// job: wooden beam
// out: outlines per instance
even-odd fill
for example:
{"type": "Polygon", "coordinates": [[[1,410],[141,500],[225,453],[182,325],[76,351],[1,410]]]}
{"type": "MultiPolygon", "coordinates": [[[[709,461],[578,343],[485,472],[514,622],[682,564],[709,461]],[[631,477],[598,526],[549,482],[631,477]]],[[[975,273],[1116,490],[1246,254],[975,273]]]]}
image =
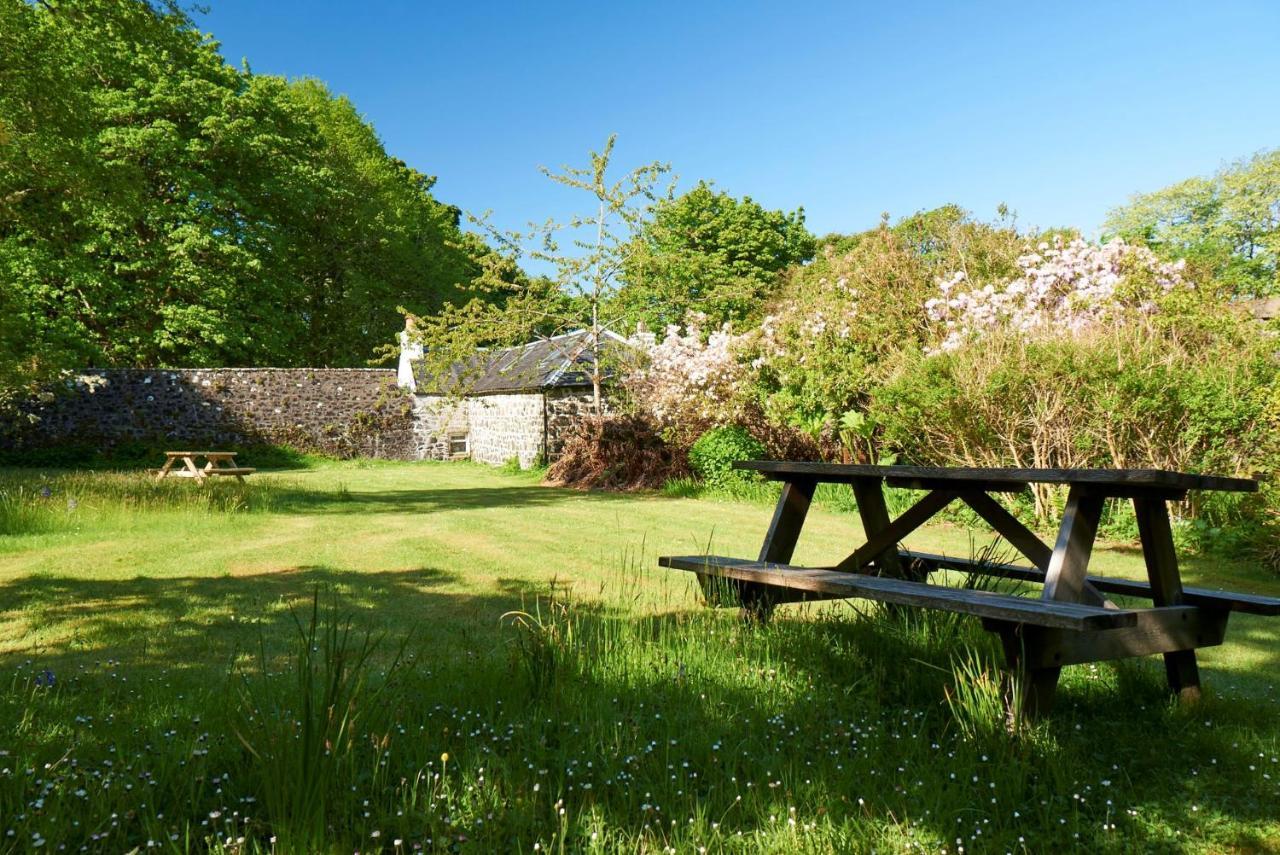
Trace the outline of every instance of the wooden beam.
{"type": "MultiPolygon", "coordinates": [[[[799,476],[784,483],[759,554],[759,561],[785,563],[790,561],[795,549],[817,485],[816,478],[799,476]]],[[[743,619],[750,623],[764,623],[770,619],[776,606],[783,602],[793,602],[803,598],[745,580],[716,579],[710,576],[699,576],[704,595],[712,605],[734,602],[740,606],[743,619]]]]}
{"type": "Polygon", "coordinates": [[[922,607],[1018,623],[1029,623],[1078,631],[1136,626],[1136,611],[1105,609],[1088,605],[1048,601],[992,592],[947,587],[918,582],[826,569],[796,567],[717,556],[666,556],[658,559],[661,566],[758,583],[779,588],[814,592],[849,598],[864,598],[897,605],[922,607]]]}
{"type": "MultiPolygon", "coordinates": [[[[928,493],[892,522],[888,522],[887,512],[883,503],[883,495],[877,483],[875,491],[865,490],[866,498],[872,502],[870,518],[864,513],[863,520],[868,539],[865,543],[837,565],[836,570],[847,572],[861,572],[862,568],[875,561],[885,561],[888,568],[901,572],[897,556],[897,543],[933,517],[956,497],[956,493],[938,490],[928,493]],[[881,496],[877,504],[873,499],[877,495],[881,496]]],[[[863,493],[857,495],[860,512],[863,507],[863,493]]]]}
{"type": "Polygon", "coordinates": [[[816,489],[817,481],[812,478],[800,478],[785,483],[760,551],[759,560],[782,563],[790,562],[816,489]]]}
{"type": "Polygon", "coordinates": [[[1069,493],[1057,540],[1046,571],[1043,599],[1080,603],[1083,595],[1089,561],[1103,507],[1103,497],[1072,487],[1069,493]]]}
{"type": "MultiPolygon", "coordinates": [[[[1009,543],[1043,572],[1047,572],[1052,556],[1052,550],[1005,508],[985,493],[977,492],[964,492],[960,498],[1009,543]]],[[[1083,584],[1081,601],[1106,607],[1115,607],[1099,590],[1087,580],[1083,584]]]]}
{"type": "MultiPolygon", "coordinates": [[[[905,550],[899,552],[900,561],[917,562],[929,566],[931,572],[940,569],[948,569],[966,573],[974,573],[1040,584],[1044,583],[1044,573],[1036,568],[1012,564],[981,562],[970,559],[953,558],[945,555],[905,550]]],[[[1183,604],[1261,615],[1280,615],[1280,598],[1234,592],[1192,587],[1182,587],[1183,604]]],[[[1150,583],[1136,580],[1088,575],[1086,581],[1100,592],[1154,600],[1150,583]]]]}
{"type": "MultiPolygon", "coordinates": [[[[1171,527],[1165,501],[1135,497],[1134,506],[1153,600],[1156,606],[1176,606],[1184,603],[1184,598],[1171,527]]],[[[1191,649],[1166,652],[1165,657],[1166,677],[1171,692],[1184,701],[1196,701],[1200,696],[1200,681],[1195,651],[1191,649]]]]}
{"type": "Polygon", "coordinates": [[[961,499],[1011,545],[1043,572],[1047,571],[1053,551],[1031,531],[998,502],[985,493],[976,491],[965,491],[959,494],[961,499]]]}
{"type": "Polygon", "coordinates": [[[1136,626],[1087,632],[1080,632],[1026,624],[1017,630],[994,621],[984,622],[989,630],[1021,635],[1021,664],[1029,670],[1054,669],[1069,665],[1174,652],[1192,652],[1197,648],[1222,644],[1229,612],[1186,606],[1166,606],[1136,611],[1136,626]]]}

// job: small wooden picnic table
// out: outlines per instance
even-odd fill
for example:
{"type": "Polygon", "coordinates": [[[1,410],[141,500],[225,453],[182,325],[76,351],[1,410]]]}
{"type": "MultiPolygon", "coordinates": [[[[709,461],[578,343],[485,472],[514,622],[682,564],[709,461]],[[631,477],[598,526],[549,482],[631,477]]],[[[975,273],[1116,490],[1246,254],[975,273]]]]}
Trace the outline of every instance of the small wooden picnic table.
{"type": "Polygon", "coordinates": [[[237,452],[217,451],[167,451],[165,464],[159,469],[153,471],[157,482],[170,476],[196,479],[197,483],[203,484],[207,478],[218,476],[234,476],[243,484],[244,475],[255,473],[256,468],[237,466],[235,462],[237,452]],[[201,466],[196,463],[196,459],[202,459],[206,462],[201,466]],[[183,464],[181,468],[174,468],[179,461],[183,464]]]}
{"type": "Polygon", "coordinates": [[[751,620],[766,620],[778,603],[816,599],[859,598],[974,615],[1000,636],[1017,695],[1009,697],[1011,710],[1033,716],[1049,712],[1062,666],[1162,653],[1170,689],[1184,700],[1198,699],[1200,683],[1195,649],[1222,643],[1231,611],[1280,615],[1280,599],[1182,586],[1167,503],[1183,499],[1189,490],[1257,491],[1256,480],[1143,469],[1008,469],[849,465],[777,461],[743,461],[734,465],[782,483],[782,490],[757,561],[717,556],[668,556],[658,559],[661,566],[695,572],[710,604],[739,604],[751,620]],[[822,567],[800,567],[789,564],[818,483],[848,484],[852,489],[867,540],[839,563],[822,567]],[[1027,566],[916,552],[900,548],[899,542],[956,500],[963,502],[1031,563],[1027,566]],[[1106,498],[1133,500],[1148,581],[1090,576],[1088,565],[1106,498]],[[1048,546],[990,494],[1021,492],[1031,484],[1065,485],[1069,492],[1054,546],[1048,546]],[[1042,584],[1040,598],[929,583],[929,575],[938,569],[1042,584]],[[894,520],[889,517],[884,487],[898,487],[925,491],[923,496],[894,520]],[[1106,593],[1152,601],[1151,608],[1120,608],[1109,600],[1106,593]]]}

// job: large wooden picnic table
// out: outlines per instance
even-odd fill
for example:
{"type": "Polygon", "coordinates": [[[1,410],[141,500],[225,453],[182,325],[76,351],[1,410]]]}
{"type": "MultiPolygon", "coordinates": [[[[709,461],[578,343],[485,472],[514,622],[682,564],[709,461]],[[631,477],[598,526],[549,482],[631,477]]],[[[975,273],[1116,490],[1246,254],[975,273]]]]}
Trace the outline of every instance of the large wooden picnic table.
{"type": "Polygon", "coordinates": [[[1062,666],[1162,653],[1170,689],[1184,700],[1198,699],[1200,683],[1195,650],[1222,643],[1231,611],[1280,615],[1280,599],[1182,586],[1168,508],[1191,490],[1257,491],[1257,481],[1147,469],[1007,469],[850,465],[779,461],[745,461],[734,465],[782,483],[782,490],[757,560],[712,556],[669,556],[658,559],[662,566],[695,572],[711,604],[738,604],[752,620],[767,619],[778,603],[815,599],[858,598],[974,615],[1000,637],[1017,694],[1010,697],[1011,710],[1033,716],[1050,710],[1062,666]],[[866,540],[850,554],[828,567],[800,567],[789,564],[818,483],[848,484],[854,493],[866,540]],[[1027,560],[1030,566],[915,552],[898,546],[903,539],[955,501],[963,502],[1027,560]],[[1106,499],[1133,501],[1147,574],[1147,582],[1089,575],[1088,565],[1106,499]],[[1045,543],[991,495],[1020,492],[1033,484],[1065,485],[1069,493],[1053,547],[1045,543]],[[982,577],[1002,577],[1041,584],[1040,598],[931,583],[929,574],[939,570],[959,571],[972,581],[982,577]],[[925,491],[923,496],[897,517],[890,519],[884,491],[887,486],[925,491]],[[1106,598],[1110,594],[1152,601],[1149,607],[1121,608],[1106,598]]]}

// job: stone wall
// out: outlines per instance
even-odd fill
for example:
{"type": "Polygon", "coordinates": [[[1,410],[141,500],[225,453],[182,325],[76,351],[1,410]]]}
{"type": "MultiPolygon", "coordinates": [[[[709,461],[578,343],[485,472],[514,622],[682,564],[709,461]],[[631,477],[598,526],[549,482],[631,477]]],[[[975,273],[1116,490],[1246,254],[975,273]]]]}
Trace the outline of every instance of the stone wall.
{"type": "Polygon", "coordinates": [[[0,433],[0,444],[19,449],[81,444],[105,450],[127,443],[166,445],[209,445],[229,449],[260,444],[283,445],[345,457],[364,456],[400,459],[416,458],[411,400],[395,384],[395,369],[246,369],[99,370],[86,372],[47,401],[26,408],[36,419],[0,433]]]}
{"type": "MultiPolygon", "coordinates": [[[[576,425],[594,413],[594,401],[592,388],[561,388],[547,391],[547,437],[546,444],[548,460],[554,460],[560,455],[565,443],[576,425]]],[[[606,396],[603,401],[605,413],[610,411],[609,401],[606,396]]]]}
{"type": "Polygon", "coordinates": [[[592,390],[579,388],[559,388],[541,392],[480,395],[460,400],[428,395],[414,395],[415,441],[416,456],[420,459],[449,460],[462,456],[491,465],[501,465],[516,457],[524,469],[544,458],[555,460],[575,425],[592,412],[592,390]],[[470,443],[467,455],[451,454],[449,440],[451,436],[465,435],[470,443]]]}
{"type": "Polygon", "coordinates": [[[492,465],[501,465],[515,457],[523,468],[531,467],[542,457],[544,433],[543,395],[538,392],[482,395],[459,400],[427,395],[415,395],[415,441],[417,456],[421,459],[448,460],[461,456],[492,465]],[[470,447],[466,456],[450,453],[450,435],[466,435],[470,447]]]}
{"type": "Polygon", "coordinates": [[[432,395],[413,395],[414,459],[446,460],[469,456],[452,454],[450,450],[450,435],[467,435],[469,431],[469,402],[465,400],[460,401],[432,395]]]}
{"type": "Polygon", "coordinates": [[[543,454],[544,422],[544,394],[536,392],[524,393],[483,395],[468,399],[470,427],[471,459],[492,465],[501,465],[514,458],[518,459],[522,468],[527,468],[535,464],[543,454]]]}

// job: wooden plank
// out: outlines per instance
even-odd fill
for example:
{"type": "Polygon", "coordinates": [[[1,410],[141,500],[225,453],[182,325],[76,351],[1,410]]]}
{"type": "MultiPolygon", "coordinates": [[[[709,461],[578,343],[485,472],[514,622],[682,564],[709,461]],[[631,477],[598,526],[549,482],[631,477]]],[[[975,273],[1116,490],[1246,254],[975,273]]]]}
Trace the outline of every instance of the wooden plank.
{"type": "MultiPolygon", "coordinates": [[[[1082,633],[1058,628],[1027,625],[1020,629],[1023,645],[1020,655],[1024,666],[1031,669],[1058,668],[1069,665],[1157,654],[1192,653],[1198,648],[1219,645],[1223,642],[1229,612],[1188,606],[1165,606],[1136,611],[1136,626],[1082,633]]],[[[999,622],[987,622],[987,629],[1009,631],[999,622]]]]}
{"type": "Polygon", "coordinates": [[[1020,488],[1030,483],[1050,483],[1072,485],[1087,485],[1099,488],[1123,487],[1136,491],[1144,489],[1164,491],[1209,490],[1257,492],[1258,481],[1251,479],[1203,475],[1152,469],[1078,469],[949,467],[883,466],[848,464],[832,464],[797,461],[739,461],[734,467],[760,472],[773,480],[782,480],[799,475],[812,476],[822,481],[843,483],[855,478],[889,478],[889,483],[917,481],[1003,485],[1020,488]]]}
{"type": "Polygon", "coordinates": [[[1078,604],[1040,600],[990,592],[950,588],[925,583],[832,570],[796,567],[717,556],[666,556],[659,559],[660,566],[785,588],[961,613],[1016,623],[1029,623],[1079,631],[1136,625],[1135,611],[1113,610],[1078,604]]]}
{"type": "MultiPolygon", "coordinates": [[[[1042,571],[1047,571],[1053,554],[1051,549],[1006,509],[988,495],[978,492],[961,493],[961,499],[1008,542],[1042,571]]],[[[1109,601],[1086,580],[1082,589],[1081,601],[1094,605],[1109,606],[1109,601]]]]}
{"type": "Polygon", "coordinates": [[[182,460],[186,471],[190,473],[189,477],[195,478],[198,483],[203,483],[204,472],[198,468],[193,460],[192,456],[184,456],[182,460]]]}
{"type": "MultiPolygon", "coordinates": [[[[815,478],[799,477],[784,484],[759,554],[759,560],[783,563],[789,562],[794,552],[817,485],[815,478]]],[[[743,618],[751,622],[768,622],[776,605],[784,602],[793,602],[805,599],[804,593],[786,592],[740,580],[713,580],[709,577],[699,577],[707,602],[712,605],[725,604],[727,599],[740,605],[743,618]]]]}
{"type": "Polygon", "coordinates": [[[784,485],[759,555],[759,560],[783,563],[789,562],[793,554],[818,482],[811,478],[799,478],[784,485]]]}
{"type": "Polygon", "coordinates": [[[1012,546],[1042,571],[1047,571],[1052,555],[1052,549],[1043,542],[999,503],[983,492],[967,491],[960,493],[960,498],[1012,546]]]}
{"type": "Polygon", "coordinates": [[[170,472],[177,459],[176,457],[168,456],[162,467],[156,472],[155,481],[158,482],[164,479],[170,472]]]}
{"type": "MultiPolygon", "coordinates": [[[[850,484],[865,535],[870,540],[874,535],[885,532],[891,525],[881,478],[864,478],[855,480],[850,484]]],[[[896,542],[875,553],[867,551],[883,574],[898,577],[903,576],[904,566],[897,559],[896,542]]],[[[858,569],[862,565],[856,565],[854,569],[858,569]]]]}
{"type": "MultiPolygon", "coordinates": [[[[867,529],[868,540],[836,566],[836,571],[859,572],[879,557],[891,552],[890,567],[897,569],[897,543],[929,520],[953,500],[956,496],[954,492],[936,491],[927,494],[894,520],[886,523],[888,518],[878,484],[875,491],[867,491],[868,500],[873,495],[881,495],[878,505],[874,506],[870,517],[864,516],[864,525],[867,529]]],[[[862,494],[859,499],[861,509],[862,494]]]]}
{"type": "MultiPolygon", "coordinates": [[[[940,554],[904,550],[899,553],[901,560],[922,562],[937,569],[946,569],[967,573],[977,573],[1035,583],[1043,583],[1045,574],[1036,568],[1004,563],[982,563],[967,559],[954,558],[940,554]]],[[[1183,604],[1262,615],[1280,615],[1280,598],[1195,587],[1183,587],[1183,604]]],[[[1101,592],[1145,599],[1154,599],[1149,582],[1135,580],[1088,575],[1086,581],[1101,592]]]]}
{"type": "Polygon", "coordinates": [[[1103,505],[1103,499],[1073,487],[1069,493],[1057,540],[1046,571],[1042,599],[1064,602],[1081,602],[1088,565],[1103,505]]]}
{"type": "MultiPolygon", "coordinates": [[[[1183,604],[1184,598],[1173,537],[1166,505],[1163,501],[1135,498],[1134,505],[1152,597],[1156,606],[1174,606],[1183,604]]],[[[1200,694],[1200,679],[1194,649],[1165,653],[1166,676],[1170,690],[1184,700],[1197,700],[1200,694]]]]}

